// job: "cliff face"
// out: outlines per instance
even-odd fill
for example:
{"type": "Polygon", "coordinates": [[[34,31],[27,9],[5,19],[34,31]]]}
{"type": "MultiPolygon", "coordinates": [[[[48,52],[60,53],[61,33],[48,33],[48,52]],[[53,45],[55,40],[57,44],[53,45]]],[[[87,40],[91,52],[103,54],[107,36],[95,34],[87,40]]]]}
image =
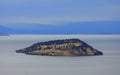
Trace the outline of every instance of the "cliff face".
{"type": "Polygon", "coordinates": [[[42,42],[34,44],[31,46],[24,49],[16,50],[17,53],[23,53],[33,55],[40,55],[55,56],[90,56],[99,55],[103,55],[103,54],[102,52],[95,49],[91,46],[84,42],[78,39],[68,39],[64,40],[53,40],[55,41],[42,42]]]}

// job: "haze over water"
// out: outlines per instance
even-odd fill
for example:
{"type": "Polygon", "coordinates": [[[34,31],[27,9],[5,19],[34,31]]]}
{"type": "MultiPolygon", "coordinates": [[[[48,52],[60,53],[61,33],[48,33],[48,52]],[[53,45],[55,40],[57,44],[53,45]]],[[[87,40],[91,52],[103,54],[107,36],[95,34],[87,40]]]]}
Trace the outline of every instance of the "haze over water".
{"type": "Polygon", "coordinates": [[[120,51],[120,35],[29,35],[25,34],[27,35],[16,35],[4,36],[0,36],[0,75],[119,75],[120,73],[120,51]],[[78,38],[86,42],[90,45],[99,50],[103,52],[105,54],[102,56],[90,56],[72,57],[61,57],[45,56],[41,56],[27,55],[23,54],[15,53],[15,49],[16,50],[27,47],[33,44],[41,41],[45,41],[59,39],[67,39],[69,38],[78,38]]]}

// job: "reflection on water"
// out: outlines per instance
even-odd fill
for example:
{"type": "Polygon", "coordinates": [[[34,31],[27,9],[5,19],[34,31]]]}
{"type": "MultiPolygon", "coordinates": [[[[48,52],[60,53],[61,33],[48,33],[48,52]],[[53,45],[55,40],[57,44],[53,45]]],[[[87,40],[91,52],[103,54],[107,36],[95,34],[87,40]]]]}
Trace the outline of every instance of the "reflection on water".
{"type": "Polygon", "coordinates": [[[85,75],[119,75],[120,73],[119,69],[120,69],[120,47],[120,35],[13,35],[9,36],[0,36],[0,75],[80,75],[78,74],[85,75]],[[95,48],[100,49],[98,50],[103,51],[104,55],[102,56],[90,56],[83,57],[85,56],[79,57],[60,57],[42,56],[38,56],[28,55],[16,53],[15,54],[15,50],[29,46],[33,44],[34,43],[41,41],[45,41],[59,39],[65,39],[67,38],[78,38],[86,42],[91,45],[95,48]]]}

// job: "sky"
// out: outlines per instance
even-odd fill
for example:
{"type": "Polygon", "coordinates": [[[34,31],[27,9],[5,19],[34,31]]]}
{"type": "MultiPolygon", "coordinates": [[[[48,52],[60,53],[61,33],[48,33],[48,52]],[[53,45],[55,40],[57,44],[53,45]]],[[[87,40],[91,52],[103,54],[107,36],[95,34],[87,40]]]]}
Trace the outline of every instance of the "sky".
{"type": "Polygon", "coordinates": [[[80,22],[86,21],[84,22],[91,21],[120,21],[120,0],[0,0],[0,24],[4,24],[15,23],[30,23],[35,24],[33,23],[40,24],[53,24],[67,22],[75,22],[82,21],[80,22]]]}

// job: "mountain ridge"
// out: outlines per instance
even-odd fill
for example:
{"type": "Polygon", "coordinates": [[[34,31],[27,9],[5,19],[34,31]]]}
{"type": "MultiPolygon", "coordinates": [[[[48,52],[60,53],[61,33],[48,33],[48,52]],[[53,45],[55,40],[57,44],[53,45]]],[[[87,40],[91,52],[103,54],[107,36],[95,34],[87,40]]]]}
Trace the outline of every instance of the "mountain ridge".
{"type": "MultiPolygon", "coordinates": [[[[8,25],[5,27],[11,28],[13,29],[4,29],[3,31],[8,33],[8,32],[12,34],[120,34],[120,21],[99,21],[101,22],[97,21],[99,22],[71,22],[58,24],[54,25],[46,24],[20,24],[12,25],[8,25]]],[[[2,31],[1,29],[0,32],[2,31]]]]}

